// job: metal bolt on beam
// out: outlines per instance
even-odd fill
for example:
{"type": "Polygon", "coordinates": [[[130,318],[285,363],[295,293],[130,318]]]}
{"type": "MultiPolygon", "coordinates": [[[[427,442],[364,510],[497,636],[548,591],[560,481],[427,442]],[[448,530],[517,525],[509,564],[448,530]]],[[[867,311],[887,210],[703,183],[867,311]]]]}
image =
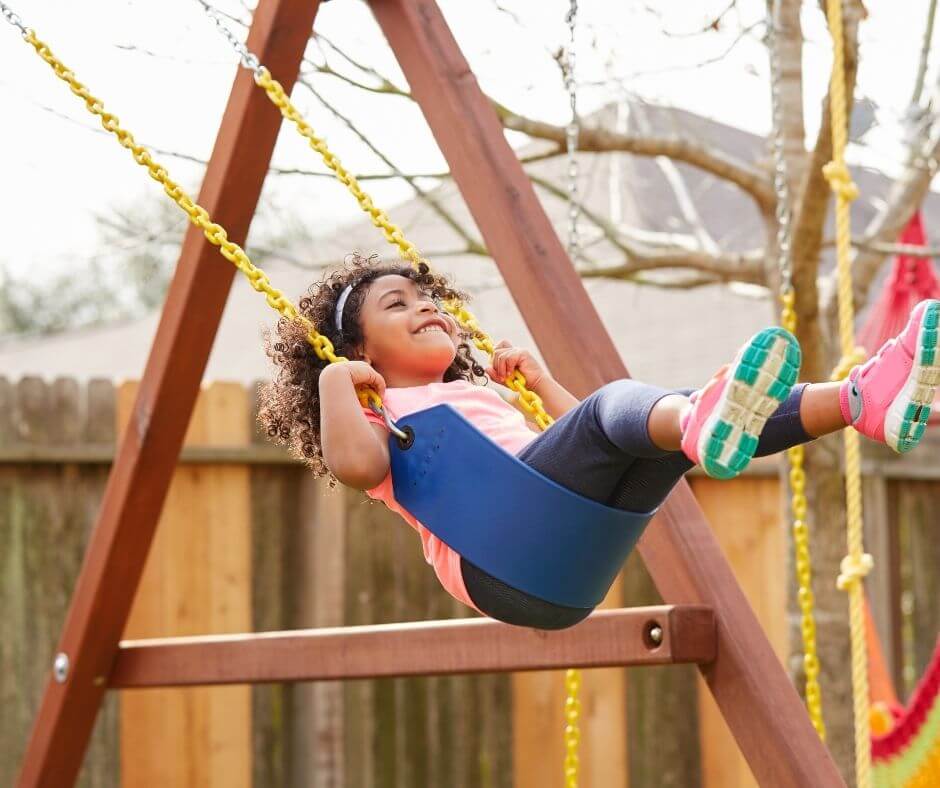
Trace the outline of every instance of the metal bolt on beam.
{"type": "Polygon", "coordinates": [[[54,661],[53,670],[55,681],[61,684],[65,682],[68,677],[70,662],[68,655],[64,652],[59,652],[56,656],[54,661]]]}

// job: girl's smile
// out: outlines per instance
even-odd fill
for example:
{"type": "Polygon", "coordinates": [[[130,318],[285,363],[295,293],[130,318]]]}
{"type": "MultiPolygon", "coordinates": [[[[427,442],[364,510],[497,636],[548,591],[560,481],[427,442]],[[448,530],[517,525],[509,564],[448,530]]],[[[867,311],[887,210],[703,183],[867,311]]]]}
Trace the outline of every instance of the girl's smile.
{"type": "Polygon", "coordinates": [[[453,361],[457,351],[457,328],[453,320],[440,312],[436,304],[411,280],[401,275],[387,275],[373,281],[364,297],[361,316],[364,339],[362,356],[388,380],[389,385],[418,385],[439,380],[453,361]]]}

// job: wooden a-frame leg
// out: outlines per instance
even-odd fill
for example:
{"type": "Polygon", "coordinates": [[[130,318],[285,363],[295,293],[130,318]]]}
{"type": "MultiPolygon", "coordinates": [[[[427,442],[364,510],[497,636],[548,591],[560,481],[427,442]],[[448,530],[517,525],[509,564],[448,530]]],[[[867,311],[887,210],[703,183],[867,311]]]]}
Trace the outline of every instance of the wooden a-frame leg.
{"type": "MultiPolygon", "coordinates": [[[[50,676],[25,754],[18,780],[20,786],[48,786],[56,788],[75,782],[152,539],[235,271],[192,225],[186,236],[126,434],[121,442],[77,583],[57,651],[68,658],[68,673],[62,683],[50,676]]],[[[238,243],[246,237],[282,121],[279,113],[254,83],[250,73],[239,67],[198,200],[238,243]]],[[[247,43],[289,90],[294,83],[319,4],[318,0],[260,0],[247,43]]]]}
{"type": "MultiPolygon", "coordinates": [[[[555,377],[581,396],[609,381],[628,374],[505,136],[495,111],[482,92],[434,0],[371,0],[371,7],[393,49],[491,253],[555,377]]],[[[844,784],[829,753],[818,738],[798,696],[759,625],[687,484],[679,485],[640,543],[640,552],[665,602],[706,604],[714,609],[718,625],[718,657],[700,669],[761,786],[840,786],[844,784]]]]}

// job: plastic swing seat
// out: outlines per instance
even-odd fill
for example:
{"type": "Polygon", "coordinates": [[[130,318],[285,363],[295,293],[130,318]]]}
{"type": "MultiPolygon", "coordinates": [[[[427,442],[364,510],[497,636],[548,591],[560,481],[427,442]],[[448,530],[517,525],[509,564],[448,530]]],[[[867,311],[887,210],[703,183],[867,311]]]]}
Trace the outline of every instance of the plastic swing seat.
{"type": "Polygon", "coordinates": [[[395,498],[436,536],[472,564],[512,587],[551,603],[576,608],[592,608],[601,602],[654,512],[641,514],[608,507],[577,494],[537,472],[484,436],[451,406],[438,405],[397,420],[397,426],[409,435],[408,442],[390,435],[391,469],[395,498]]]}

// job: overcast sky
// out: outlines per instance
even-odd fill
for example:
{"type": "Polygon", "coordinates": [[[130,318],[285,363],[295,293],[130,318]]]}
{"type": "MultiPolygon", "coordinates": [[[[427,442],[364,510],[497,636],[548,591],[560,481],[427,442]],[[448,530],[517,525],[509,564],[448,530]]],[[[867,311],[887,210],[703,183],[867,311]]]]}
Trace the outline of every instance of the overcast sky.
{"type": "MultiPolygon", "coordinates": [[[[39,276],[87,260],[98,240],[94,216],[115,205],[134,205],[163,198],[160,190],[113,140],[95,131],[95,121],[10,26],[0,22],[0,104],[3,118],[0,163],[3,238],[0,259],[17,272],[39,276]]],[[[14,9],[140,141],[158,148],[206,159],[209,154],[236,68],[235,56],[194,0],[99,0],[90,4],[64,0],[13,0],[14,9]]],[[[729,50],[744,29],[762,20],[764,0],[740,0],[718,33],[690,36],[729,4],[727,0],[651,2],[581,0],[578,73],[584,112],[617,98],[619,90],[700,113],[761,134],[768,130],[770,116],[765,48],[757,41],[762,26],[743,36],[725,57],[710,65],[698,65],[729,50]],[[611,87],[610,77],[619,77],[624,88],[611,87]]],[[[548,54],[566,40],[564,0],[501,0],[508,14],[488,0],[441,0],[441,5],[483,88],[515,110],[559,124],[566,120],[567,102],[556,67],[548,54]]],[[[862,37],[862,63],[857,94],[872,98],[879,106],[878,125],[851,157],[891,171],[899,162],[900,121],[910,97],[928,0],[870,0],[862,37]]],[[[325,76],[316,76],[317,88],[350,115],[397,164],[409,171],[435,171],[444,164],[418,112],[406,101],[363,93],[325,76]]],[[[320,7],[317,30],[359,59],[404,82],[366,6],[357,0],[335,0],[320,7]]],[[[269,177],[264,195],[269,206],[288,205],[324,233],[355,216],[356,208],[339,187],[322,179],[269,177]]],[[[832,55],[823,19],[815,2],[804,4],[806,120],[814,135],[832,55]]],[[[378,172],[385,169],[303,89],[297,89],[295,100],[352,171],[378,172]]],[[[276,166],[322,168],[292,130],[284,129],[273,158],[276,166]]],[[[176,179],[192,190],[198,189],[201,168],[178,158],[157,155],[176,179]]],[[[369,188],[384,205],[409,196],[407,186],[372,183],[369,188]]],[[[218,0],[217,6],[246,17],[239,0],[218,0]]],[[[929,84],[937,78],[935,62],[930,64],[929,84]]]]}

